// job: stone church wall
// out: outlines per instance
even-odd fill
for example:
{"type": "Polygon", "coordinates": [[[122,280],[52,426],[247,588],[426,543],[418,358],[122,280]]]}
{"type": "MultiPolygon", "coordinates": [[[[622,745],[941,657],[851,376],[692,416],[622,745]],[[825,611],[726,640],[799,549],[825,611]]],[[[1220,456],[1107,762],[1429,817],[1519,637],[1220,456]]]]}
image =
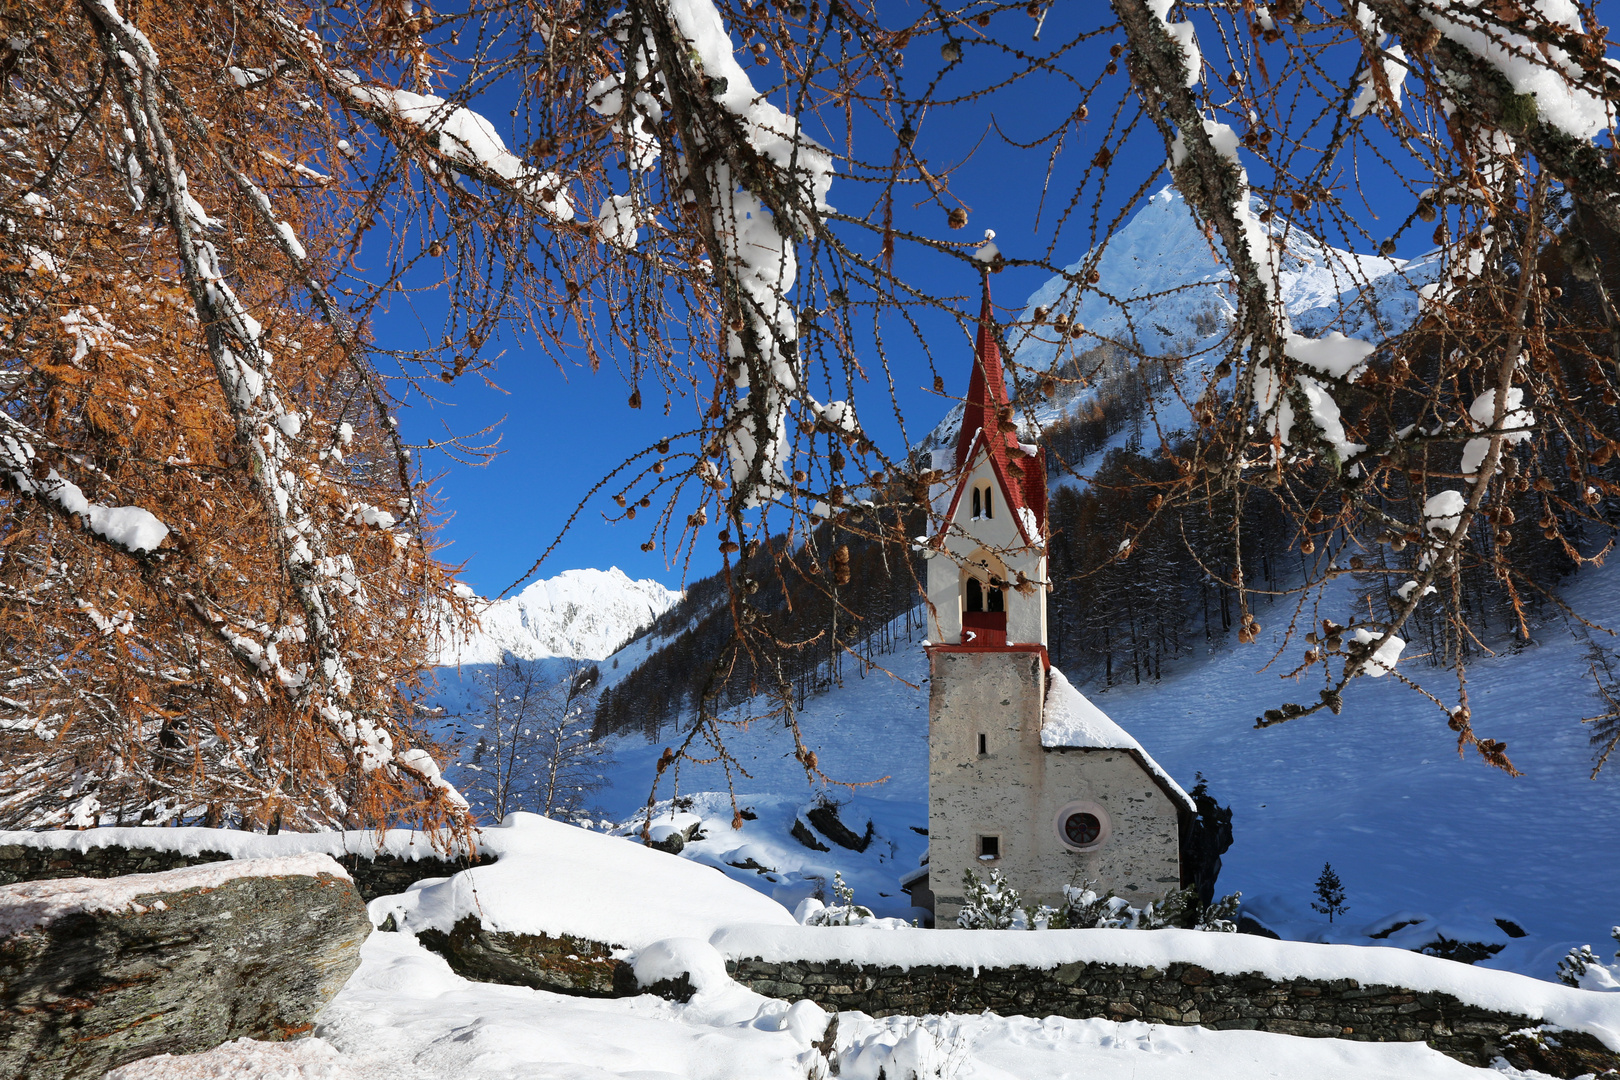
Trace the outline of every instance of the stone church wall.
{"type": "Polygon", "coordinates": [[[1063,885],[1091,883],[1100,892],[1110,889],[1139,906],[1180,887],[1178,809],[1128,752],[1116,750],[1047,750],[1040,745],[1046,676],[1039,651],[958,651],[930,649],[930,888],[934,891],[936,924],[951,925],[963,900],[963,873],[971,868],[982,878],[998,868],[1029,904],[1061,904],[1063,885]],[[1056,818],[1061,808],[1074,800],[1087,800],[1103,810],[1110,832],[1095,851],[1074,851],[1059,841],[1056,818]],[[992,861],[979,860],[978,837],[997,836],[1001,857],[992,861]],[[979,735],[984,735],[985,754],[979,754],[979,735]]]}

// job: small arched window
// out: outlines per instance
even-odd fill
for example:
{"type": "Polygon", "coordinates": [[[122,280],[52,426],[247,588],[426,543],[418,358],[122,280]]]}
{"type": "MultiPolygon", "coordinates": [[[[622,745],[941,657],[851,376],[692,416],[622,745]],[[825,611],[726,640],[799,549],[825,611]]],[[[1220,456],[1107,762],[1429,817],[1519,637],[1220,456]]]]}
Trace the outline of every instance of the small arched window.
{"type": "Polygon", "coordinates": [[[975,520],[981,516],[981,494],[979,489],[975,487],[972,492],[972,516],[975,520]]]}
{"type": "Polygon", "coordinates": [[[985,600],[983,587],[977,579],[970,576],[967,581],[966,590],[966,610],[972,612],[981,612],[985,610],[985,600]]]}
{"type": "Polygon", "coordinates": [[[1002,589],[994,587],[988,589],[988,598],[987,610],[990,612],[1000,612],[1004,611],[1004,594],[1002,589]]]}
{"type": "Polygon", "coordinates": [[[983,516],[986,518],[993,518],[992,488],[987,485],[983,490],[983,516]]]}

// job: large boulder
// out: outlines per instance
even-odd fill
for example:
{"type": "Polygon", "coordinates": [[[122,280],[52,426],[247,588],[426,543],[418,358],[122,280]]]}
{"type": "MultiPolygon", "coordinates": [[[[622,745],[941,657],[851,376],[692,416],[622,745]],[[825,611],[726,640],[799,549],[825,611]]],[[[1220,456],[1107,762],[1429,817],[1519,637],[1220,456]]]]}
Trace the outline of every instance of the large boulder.
{"type": "Polygon", "coordinates": [[[161,872],[104,879],[74,878],[0,886],[0,1076],[48,1080],[99,1076],[112,1067],[154,1054],[199,1052],[240,1036],[279,1041],[309,1033],[315,1016],[359,965],[361,945],[371,929],[364,905],[347,873],[328,855],[306,855],[227,861],[161,872]]]}

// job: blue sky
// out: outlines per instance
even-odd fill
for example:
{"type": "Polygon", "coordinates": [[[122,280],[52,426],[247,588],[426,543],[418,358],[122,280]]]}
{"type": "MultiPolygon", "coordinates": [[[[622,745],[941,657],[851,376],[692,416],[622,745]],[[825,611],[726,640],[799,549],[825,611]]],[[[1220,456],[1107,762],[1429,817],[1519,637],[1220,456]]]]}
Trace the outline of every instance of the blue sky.
{"type": "MultiPolygon", "coordinates": [[[[627,407],[628,386],[615,369],[559,368],[540,351],[509,335],[490,341],[485,356],[500,354],[492,375],[500,390],[465,376],[433,403],[411,399],[399,418],[409,438],[420,441],[499,423],[500,454],[485,466],[471,467],[430,454],[423,460],[449,516],[442,533],[446,560],[464,565],[463,579],[484,595],[500,594],[533,564],[594,485],[626,457],[687,425],[679,413],[666,419],[655,396],[638,412],[627,407]]],[[[984,100],[936,111],[918,122],[917,152],[936,176],[950,171],[950,190],[972,209],[967,228],[952,232],[937,204],[896,203],[895,225],[938,239],[975,242],[990,227],[1008,259],[1045,257],[1057,223],[1110,126],[1135,117],[1134,103],[1110,117],[1128,82],[1125,71],[1104,75],[1111,35],[1080,45],[1064,63],[1081,82],[1101,81],[1079,139],[1070,138],[1046,186],[1049,144],[1022,151],[1005,141],[1034,142],[1074,111],[1080,100],[1072,81],[1040,74],[984,100]]],[[[719,557],[706,537],[687,566],[666,564],[663,550],[644,554],[642,524],[611,526],[603,518],[612,505],[606,492],[590,502],[536,576],[545,578],[568,568],[618,566],[634,578],[652,577],[674,587],[716,569],[719,557]]],[[[933,394],[928,360],[893,312],[883,317],[886,350],[910,440],[925,434],[952,403],[933,394]]],[[[1144,118],[1136,133],[1110,167],[1095,226],[1101,229],[1163,163],[1163,142],[1144,118]]],[[[923,291],[961,298],[960,308],[976,316],[978,282],[970,267],[901,243],[894,263],[897,278],[923,291]]],[[[963,392],[971,363],[971,339],[957,322],[932,311],[916,316],[952,395],[963,392]]],[[[856,391],[863,424],[892,457],[905,449],[871,340],[861,356],[871,382],[856,391]]],[[[1050,258],[1060,266],[1079,259],[1091,244],[1095,176],[1057,236],[1050,258]]],[[[1056,5],[1043,30],[1047,46],[1104,20],[1108,9],[1099,4],[1056,5]]],[[[1010,267],[990,280],[998,304],[1016,310],[1049,276],[1039,268],[1010,267]]],[[[1003,60],[989,48],[970,48],[960,74],[948,76],[937,96],[992,80],[1003,60]]],[[[382,343],[397,348],[420,347],[424,322],[437,334],[436,319],[418,320],[400,307],[376,325],[382,343]]],[[[906,50],[905,87],[914,93],[939,68],[937,37],[916,41],[906,50]]],[[[877,188],[845,178],[835,180],[828,198],[841,212],[868,214],[877,188]]],[[[1017,10],[999,15],[993,31],[1008,41],[1026,37],[1034,22],[1017,10]]],[[[875,255],[875,237],[846,227],[843,234],[864,251],[875,255]]],[[[474,102],[494,119],[507,111],[498,100],[474,102]]],[[[431,294],[410,298],[424,314],[437,304],[431,294]]],[[[764,68],[753,68],[757,85],[768,85],[764,68]]],[[[821,399],[844,396],[813,384],[821,399]]],[[[1170,180],[1162,170],[1148,193],[1170,180]]]]}

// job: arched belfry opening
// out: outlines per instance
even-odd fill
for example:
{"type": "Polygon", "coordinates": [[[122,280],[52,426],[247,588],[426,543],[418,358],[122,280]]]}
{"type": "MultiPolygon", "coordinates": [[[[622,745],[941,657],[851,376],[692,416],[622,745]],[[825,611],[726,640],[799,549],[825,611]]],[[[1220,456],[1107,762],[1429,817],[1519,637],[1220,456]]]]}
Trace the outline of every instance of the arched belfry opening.
{"type": "Polygon", "coordinates": [[[1007,572],[1003,562],[993,554],[982,548],[969,557],[962,571],[962,610],[963,644],[986,645],[1007,645],[1006,583],[1007,572]]]}

